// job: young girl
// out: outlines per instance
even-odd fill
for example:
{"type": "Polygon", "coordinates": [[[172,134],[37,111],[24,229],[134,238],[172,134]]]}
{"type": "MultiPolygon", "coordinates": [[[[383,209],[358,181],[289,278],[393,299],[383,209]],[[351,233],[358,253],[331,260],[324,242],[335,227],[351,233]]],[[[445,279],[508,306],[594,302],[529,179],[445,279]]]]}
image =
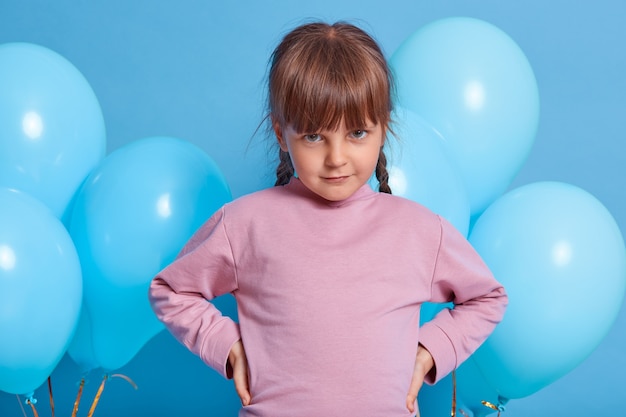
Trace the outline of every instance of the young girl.
{"type": "Polygon", "coordinates": [[[149,294],[155,313],[184,345],[202,358],[204,362],[234,382],[243,406],[239,416],[291,417],[412,416],[417,412],[416,396],[423,382],[435,383],[465,360],[486,338],[502,318],[507,300],[504,290],[466,240],[448,222],[416,203],[390,194],[383,148],[390,123],[392,82],[389,70],[380,48],[370,36],[353,25],[314,23],[301,26],[286,35],[272,55],[269,79],[269,116],[280,150],[277,186],[239,198],[223,207],[197,231],[174,262],[154,277],[149,294]],[[237,300],[239,324],[224,316],[207,300],[231,292],[237,300]],[[454,308],[442,310],[433,320],[419,327],[420,307],[425,302],[454,302],[454,308]],[[380,192],[373,191],[367,183],[374,171],[380,183],[380,192]]]}

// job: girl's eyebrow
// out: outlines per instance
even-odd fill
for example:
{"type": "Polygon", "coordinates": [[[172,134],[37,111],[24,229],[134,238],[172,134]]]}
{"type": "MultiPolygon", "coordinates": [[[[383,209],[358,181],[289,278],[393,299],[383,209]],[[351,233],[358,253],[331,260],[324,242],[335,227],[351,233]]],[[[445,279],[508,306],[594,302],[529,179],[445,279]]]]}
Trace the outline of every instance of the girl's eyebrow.
{"type": "Polygon", "coordinates": [[[361,129],[370,130],[376,128],[379,124],[380,123],[376,123],[368,122],[370,123],[365,123],[365,124],[361,126],[357,126],[349,129],[347,130],[363,130],[361,129]]]}

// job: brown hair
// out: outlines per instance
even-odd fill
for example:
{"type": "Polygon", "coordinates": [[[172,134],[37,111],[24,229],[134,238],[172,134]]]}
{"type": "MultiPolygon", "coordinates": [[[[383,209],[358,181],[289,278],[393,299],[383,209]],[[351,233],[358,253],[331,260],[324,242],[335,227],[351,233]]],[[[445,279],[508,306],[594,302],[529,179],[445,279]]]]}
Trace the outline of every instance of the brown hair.
{"type": "MultiPolygon", "coordinates": [[[[389,129],[392,106],[393,80],[382,51],[374,39],[363,30],[351,24],[340,22],[331,25],[319,22],[302,25],[288,33],[273,52],[270,66],[268,108],[271,122],[283,126],[290,125],[298,132],[314,132],[326,129],[337,129],[342,120],[350,130],[362,128],[368,119],[372,122],[381,124],[385,134],[389,129]]],[[[279,164],[276,172],[277,178],[276,185],[285,185],[295,173],[288,153],[279,149],[279,164]]],[[[390,193],[385,153],[381,149],[375,175],[379,182],[379,191],[390,193]]]]}

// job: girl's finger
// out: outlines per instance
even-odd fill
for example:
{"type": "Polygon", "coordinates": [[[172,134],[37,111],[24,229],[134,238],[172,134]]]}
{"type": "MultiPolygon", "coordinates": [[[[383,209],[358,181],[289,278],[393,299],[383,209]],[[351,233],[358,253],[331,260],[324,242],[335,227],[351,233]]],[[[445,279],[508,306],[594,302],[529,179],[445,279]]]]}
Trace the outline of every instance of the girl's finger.
{"type": "Polygon", "coordinates": [[[242,360],[238,360],[233,367],[233,379],[235,384],[235,388],[237,393],[240,398],[242,405],[246,406],[250,404],[251,396],[249,392],[248,379],[248,375],[247,364],[242,360]]]}
{"type": "MultiPolygon", "coordinates": [[[[414,377],[411,382],[408,393],[406,399],[406,404],[407,408],[411,413],[416,411],[415,403],[416,405],[416,399],[423,382],[417,378],[414,377]]],[[[419,412],[418,415],[419,417],[419,412]]]]}
{"type": "Polygon", "coordinates": [[[415,412],[415,408],[416,398],[415,396],[407,395],[406,401],[406,405],[407,409],[412,413],[415,412]]]}

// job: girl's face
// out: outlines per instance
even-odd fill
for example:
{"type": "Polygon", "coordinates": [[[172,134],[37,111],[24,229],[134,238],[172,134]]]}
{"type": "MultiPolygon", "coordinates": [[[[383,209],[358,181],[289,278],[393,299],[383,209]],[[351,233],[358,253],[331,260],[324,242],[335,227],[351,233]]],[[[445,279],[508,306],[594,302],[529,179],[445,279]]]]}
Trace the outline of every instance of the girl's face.
{"type": "Polygon", "coordinates": [[[349,197],[369,180],[376,167],[380,151],[384,143],[384,128],[379,124],[374,124],[368,121],[367,125],[355,130],[348,130],[343,122],[337,130],[325,130],[317,132],[296,132],[291,126],[281,127],[274,123],[274,128],[281,149],[289,153],[295,170],[299,178],[306,187],[318,195],[329,201],[340,201],[349,197]]]}

